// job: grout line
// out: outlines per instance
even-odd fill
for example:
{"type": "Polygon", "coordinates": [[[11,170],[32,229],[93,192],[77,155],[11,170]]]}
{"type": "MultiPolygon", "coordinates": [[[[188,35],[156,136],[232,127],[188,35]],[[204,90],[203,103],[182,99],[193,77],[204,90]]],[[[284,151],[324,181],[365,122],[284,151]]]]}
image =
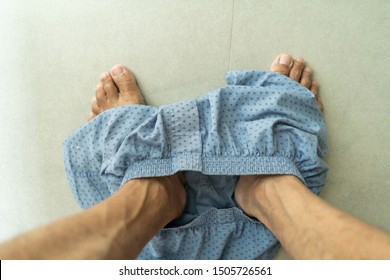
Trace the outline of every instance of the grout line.
{"type": "Polygon", "coordinates": [[[228,71],[232,70],[231,69],[231,64],[232,52],[232,48],[233,32],[233,28],[234,16],[235,0],[233,0],[232,5],[232,9],[231,24],[231,28],[230,41],[229,56],[228,71]]]}

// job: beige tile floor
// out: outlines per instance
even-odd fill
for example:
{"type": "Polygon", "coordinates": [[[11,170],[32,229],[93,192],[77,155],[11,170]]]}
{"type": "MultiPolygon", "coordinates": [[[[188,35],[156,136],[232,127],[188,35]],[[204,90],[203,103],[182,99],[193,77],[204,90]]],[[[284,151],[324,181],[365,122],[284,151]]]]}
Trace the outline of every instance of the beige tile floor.
{"type": "MultiPolygon", "coordinates": [[[[364,220],[390,231],[390,171],[390,49],[390,1],[384,0],[337,1],[304,0],[294,1],[218,0],[214,1],[200,0],[119,0],[115,1],[91,0],[78,1],[40,0],[0,0],[0,118],[2,123],[0,141],[0,241],[37,226],[79,211],[78,207],[71,196],[63,169],[62,156],[62,140],[83,123],[89,112],[89,104],[100,74],[118,62],[129,65],[134,71],[148,103],[156,106],[195,97],[224,84],[224,73],[230,69],[267,69],[275,56],[281,51],[305,57],[309,64],[315,69],[321,88],[329,134],[329,152],[327,158],[330,168],[327,185],[321,196],[330,203],[364,220]]],[[[289,258],[282,250],[275,258],[289,258]]]]}

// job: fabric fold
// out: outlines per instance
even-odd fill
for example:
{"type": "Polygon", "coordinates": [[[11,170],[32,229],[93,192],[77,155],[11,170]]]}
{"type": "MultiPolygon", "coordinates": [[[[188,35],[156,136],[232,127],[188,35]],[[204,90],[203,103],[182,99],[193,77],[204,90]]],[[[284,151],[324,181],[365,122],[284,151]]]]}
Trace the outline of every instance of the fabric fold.
{"type": "Polygon", "coordinates": [[[239,251],[249,258],[268,258],[275,245],[264,241],[269,232],[261,223],[248,224],[250,220],[238,208],[232,195],[239,175],[266,174],[290,174],[299,178],[310,189],[317,194],[324,185],[328,168],[323,159],[327,149],[326,126],[313,94],[299,84],[280,74],[264,71],[231,71],[226,76],[227,86],[215,90],[200,98],[162,106],[158,108],[142,105],[128,105],[109,110],[101,114],[67,138],[64,143],[65,168],[73,194],[81,207],[88,208],[110,196],[129,180],[136,178],[170,175],[184,170],[187,181],[188,201],[184,215],[173,223],[176,227],[163,230],[143,251],[141,258],[237,258],[236,252],[227,253],[226,245],[236,247],[230,243],[244,242],[240,238],[251,239],[246,232],[261,232],[255,239],[266,247],[254,254],[246,252],[254,247],[252,240],[239,251]],[[224,223],[231,224],[224,229],[205,223],[194,227],[184,227],[189,223],[203,219],[206,214],[221,218],[222,211],[230,211],[243,218],[224,223]],[[184,244],[190,231],[195,231],[190,234],[195,237],[186,253],[178,253],[172,242],[184,244]],[[217,252],[206,254],[205,238],[220,239],[217,252]],[[172,244],[172,249],[157,243],[158,238],[164,238],[166,244],[172,244]],[[232,231],[241,231],[241,237],[233,237],[232,231]],[[203,248],[196,255],[189,252],[195,248],[203,248]],[[246,225],[238,227],[238,222],[246,225]]]}

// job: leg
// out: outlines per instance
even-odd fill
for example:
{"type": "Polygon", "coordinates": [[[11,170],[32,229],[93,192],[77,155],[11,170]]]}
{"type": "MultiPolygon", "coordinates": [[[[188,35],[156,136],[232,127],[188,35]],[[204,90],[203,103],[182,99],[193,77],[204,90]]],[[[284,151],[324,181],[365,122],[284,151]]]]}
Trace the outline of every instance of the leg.
{"type": "MultiPolygon", "coordinates": [[[[128,180],[114,195],[85,211],[34,230],[21,235],[5,243],[0,245],[0,259],[122,259],[135,258],[151,238],[163,227],[175,218],[181,215],[186,201],[186,193],[178,175],[163,177],[128,180]]],[[[92,103],[92,112],[89,118],[91,120],[103,111],[119,106],[130,104],[145,104],[138,88],[133,74],[124,65],[118,65],[113,68],[110,73],[101,74],[101,82],[97,85],[96,96],[92,103]]]]}
{"type": "MultiPolygon", "coordinates": [[[[322,200],[307,189],[298,178],[287,175],[278,175],[276,176],[241,176],[235,190],[235,198],[245,212],[249,215],[255,217],[266,225],[278,238],[285,249],[293,258],[304,259],[390,259],[390,235],[382,230],[359,220],[339,210],[322,200]]],[[[288,76],[311,90],[316,97],[318,105],[323,111],[323,105],[318,94],[318,83],[312,81],[312,70],[306,66],[303,60],[299,58],[294,60],[290,55],[282,54],[276,58],[270,69],[288,76]]]]}
{"type": "Polygon", "coordinates": [[[134,259],[153,236],[163,227],[182,213],[186,198],[184,188],[176,176],[146,179],[139,179],[128,181],[117,193],[91,208],[80,213],[36,229],[21,235],[5,243],[0,245],[0,259],[134,259]]]}

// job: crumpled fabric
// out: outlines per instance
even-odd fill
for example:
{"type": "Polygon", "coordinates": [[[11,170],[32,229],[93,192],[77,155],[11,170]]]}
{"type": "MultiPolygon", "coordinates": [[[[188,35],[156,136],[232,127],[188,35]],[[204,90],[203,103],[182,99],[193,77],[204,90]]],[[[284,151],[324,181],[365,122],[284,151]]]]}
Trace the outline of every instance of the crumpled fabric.
{"type": "Polygon", "coordinates": [[[103,112],[71,135],[64,141],[64,153],[65,169],[73,195],[82,208],[89,208],[113,194],[127,181],[136,178],[172,175],[182,171],[186,179],[187,203],[183,215],[163,229],[151,240],[140,254],[139,259],[271,259],[281,246],[274,235],[260,222],[245,215],[234,200],[234,189],[240,175],[267,174],[290,174],[296,176],[312,191],[317,194],[324,185],[328,168],[323,158],[327,150],[326,125],[313,94],[305,87],[283,75],[266,71],[233,71],[226,74],[227,86],[213,91],[200,98],[162,106],[158,108],[144,105],[126,105],[103,112]]]}

